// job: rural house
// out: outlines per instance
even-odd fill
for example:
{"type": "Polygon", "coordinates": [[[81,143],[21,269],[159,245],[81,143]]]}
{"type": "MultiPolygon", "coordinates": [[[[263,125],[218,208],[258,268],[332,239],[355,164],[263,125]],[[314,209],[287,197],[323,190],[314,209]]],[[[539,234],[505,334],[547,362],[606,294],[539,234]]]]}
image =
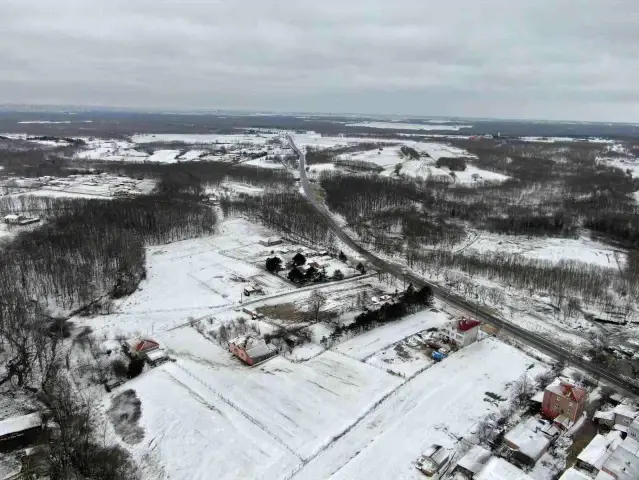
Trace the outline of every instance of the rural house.
{"type": "Polygon", "coordinates": [[[159,343],[154,340],[150,339],[141,339],[130,339],[123,345],[123,349],[125,353],[131,358],[146,359],[147,355],[152,351],[159,350],[160,346],[159,343]]]}
{"type": "Polygon", "coordinates": [[[263,246],[272,246],[279,245],[283,243],[282,239],[279,237],[270,237],[262,239],[259,240],[259,244],[263,246]]]}
{"type": "Polygon", "coordinates": [[[276,355],[278,350],[273,346],[268,344],[262,339],[254,337],[250,335],[238,337],[229,341],[229,351],[248,365],[252,366],[276,355]]]}
{"type": "MultiPolygon", "coordinates": [[[[557,379],[545,388],[542,406],[542,414],[547,418],[554,420],[561,416],[565,416],[568,422],[573,423],[582,415],[587,398],[587,394],[586,390],[575,385],[564,379],[557,379]]],[[[566,422],[563,419],[559,419],[559,423],[565,426],[566,422]]]]}
{"type": "Polygon", "coordinates": [[[636,418],[629,427],[628,430],[628,437],[633,439],[637,441],[639,441],[639,419],[636,418]]]}
{"type": "Polygon", "coordinates": [[[478,337],[479,327],[482,323],[477,320],[467,317],[462,317],[461,319],[450,323],[445,326],[444,333],[445,337],[451,342],[461,347],[467,346],[477,341],[478,337]]]}

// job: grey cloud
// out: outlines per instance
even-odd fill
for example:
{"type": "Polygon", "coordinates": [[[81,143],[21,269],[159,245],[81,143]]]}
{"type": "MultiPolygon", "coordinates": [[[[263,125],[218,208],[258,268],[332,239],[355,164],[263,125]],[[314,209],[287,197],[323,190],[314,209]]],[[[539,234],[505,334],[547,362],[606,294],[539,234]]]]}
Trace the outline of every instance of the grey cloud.
{"type": "Polygon", "coordinates": [[[76,104],[179,109],[239,108],[243,109],[517,117],[627,121],[639,121],[638,69],[635,52],[639,39],[639,3],[634,0],[485,0],[480,2],[413,0],[288,0],[197,1],[169,0],[3,0],[0,4],[0,102],[76,104]]]}

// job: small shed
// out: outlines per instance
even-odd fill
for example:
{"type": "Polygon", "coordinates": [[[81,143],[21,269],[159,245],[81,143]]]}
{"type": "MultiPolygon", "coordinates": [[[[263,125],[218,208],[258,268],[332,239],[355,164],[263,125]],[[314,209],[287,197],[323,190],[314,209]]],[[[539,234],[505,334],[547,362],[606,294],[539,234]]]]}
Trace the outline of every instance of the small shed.
{"type": "Polygon", "coordinates": [[[596,411],[593,417],[593,420],[600,424],[605,426],[612,427],[615,423],[615,415],[614,411],[596,411]]]}
{"type": "Polygon", "coordinates": [[[491,452],[484,448],[478,445],[474,445],[470,449],[459,461],[457,465],[456,470],[466,473],[471,476],[475,475],[480,472],[492,457],[491,452]]]}
{"type": "Polygon", "coordinates": [[[38,412],[25,415],[11,417],[0,421],[0,442],[5,442],[10,440],[28,436],[42,430],[43,422],[41,415],[38,412]]]}
{"type": "Polygon", "coordinates": [[[4,222],[7,224],[15,224],[17,225],[19,220],[19,216],[14,214],[9,214],[4,217],[4,222]]]}
{"type": "Polygon", "coordinates": [[[630,425],[633,421],[639,414],[639,411],[635,407],[628,405],[624,404],[620,404],[614,407],[613,411],[615,415],[615,424],[626,426],[626,427],[630,425]]]}

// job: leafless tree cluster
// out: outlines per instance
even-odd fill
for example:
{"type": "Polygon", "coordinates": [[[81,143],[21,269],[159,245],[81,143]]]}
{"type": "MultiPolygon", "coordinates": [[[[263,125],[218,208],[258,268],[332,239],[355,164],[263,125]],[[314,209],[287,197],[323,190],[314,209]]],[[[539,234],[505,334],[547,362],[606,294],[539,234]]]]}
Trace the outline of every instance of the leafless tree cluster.
{"type": "Polygon", "coordinates": [[[445,250],[435,250],[425,253],[409,253],[408,260],[411,265],[440,272],[449,269],[465,272],[471,279],[480,275],[499,282],[508,287],[546,293],[552,296],[560,308],[569,304],[573,312],[580,308],[577,298],[581,298],[586,304],[596,304],[603,307],[617,303],[614,294],[620,294],[629,302],[634,301],[639,293],[639,282],[637,278],[624,272],[571,261],[564,261],[556,263],[496,252],[481,254],[471,254],[455,253],[445,250]]]}
{"type": "Polygon", "coordinates": [[[334,243],[334,236],[324,217],[311,206],[304,197],[296,193],[269,193],[256,197],[247,197],[240,201],[233,201],[226,199],[222,199],[221,204],[224,214],[233,216],[244,215],[251,219],[262,223],[270,228],[290,235],[299,237],[315,244],[320,244],[330,249],[334,243]]]}

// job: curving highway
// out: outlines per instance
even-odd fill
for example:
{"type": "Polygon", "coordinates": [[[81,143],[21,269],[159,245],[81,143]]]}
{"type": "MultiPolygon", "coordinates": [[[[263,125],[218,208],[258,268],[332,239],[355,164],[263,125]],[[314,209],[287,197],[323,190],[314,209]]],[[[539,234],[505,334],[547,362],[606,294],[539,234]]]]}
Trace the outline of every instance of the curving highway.
{"type": "Polygon", "coordinates": [[[554,343],[549,339],[536,334],[505,320],[499,318],[484,308],[469,301],[424,278],[420,275],[407,269],[404,265],[382,259],[364,248],[351,238],[334,219],[330,213],[322,203],[318,201],[312,189],[306,174],[306,163],[305,152],[297,146],[292,135],[286,135],[290,145],[299,157],[299,163],[300,181],[307,198],[320,214],[324,216],[330,227],[338,238],[369,261],[375,268],[412,283],[418,287],[426,285],[431,287],[436,298],[441,301],[468,313],[474,317],[499,329],[507,332],[518,340],[555,358],[580,369],[603,382],[632,394],[639,395],[639,386],[616,374],[589,361],[554,343]]]}

